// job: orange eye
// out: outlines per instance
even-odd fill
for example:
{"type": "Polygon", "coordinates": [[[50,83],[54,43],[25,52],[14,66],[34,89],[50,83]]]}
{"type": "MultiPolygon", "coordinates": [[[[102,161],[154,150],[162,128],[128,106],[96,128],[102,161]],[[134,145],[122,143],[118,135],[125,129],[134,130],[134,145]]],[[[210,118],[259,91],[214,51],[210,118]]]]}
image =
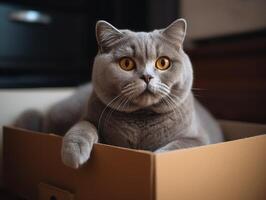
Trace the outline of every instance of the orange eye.
{"type": "Polygon", "coordinates": [[[134,60],[128,57],[124,57],[120,59],[119,62],[120,67],[124,70],[127,71],[133,70],[136,66],[134,60]]]}
{"type": "Polygon", "coordinates": [[[162,56],[164,57],[160,57],[156,60],[155,65],[157,69],[161,70],[165,70],[169,68],[171,63],[170,59],[168,57],[162,56]]]}

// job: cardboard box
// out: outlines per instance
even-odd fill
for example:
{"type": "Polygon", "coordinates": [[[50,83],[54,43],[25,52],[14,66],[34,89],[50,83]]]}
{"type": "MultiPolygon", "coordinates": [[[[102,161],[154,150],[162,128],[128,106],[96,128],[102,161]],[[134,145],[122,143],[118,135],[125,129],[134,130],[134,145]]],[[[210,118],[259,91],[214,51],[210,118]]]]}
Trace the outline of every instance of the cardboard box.
{"type": "Polygon", "coordinates": [[[260,200],[266,200],[266,135],[259,135],[266,133],[266,125],[260,125],[226,121],[222,121],[221,124],[227,138],[237,140],[216,144],[156,154],[149,152],[129,149],[100,144],[95,144],[93,150],[91,158],[81,169],[76,170],[63,166],[60,155],[62,137],[51,134],[45,134],[9,127],[4,127],[4,179],[6,188],[22,197],[32,200],[38,199],[43,200],[66,200],[70,199],[81,200],[88,200],[92,199],[103,200],[109,199],[120,200],[165,200],[208,199],[235,200],[239,199],[260,200]]]}

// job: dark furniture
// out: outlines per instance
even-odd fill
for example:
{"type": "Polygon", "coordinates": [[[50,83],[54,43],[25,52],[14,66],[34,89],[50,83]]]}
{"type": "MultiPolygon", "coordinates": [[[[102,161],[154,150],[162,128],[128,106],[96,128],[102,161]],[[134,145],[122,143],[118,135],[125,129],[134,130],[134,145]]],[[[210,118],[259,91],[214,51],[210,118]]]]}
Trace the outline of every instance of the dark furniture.
{"type": "Polygon", "coordinates": [[[253,34],[248,34],[240,35],[218,39],[208,40],[198,42],[196,48],[187,51],[190,56],[194,67],[195,77],[194,87],[200,90],[195,89],[194,93],[201,102],[208,107],[213,114],[219,118],[231,120],[236,120],[252,122],[266,123],[266,31],[261,31],[253,34]]]}
{"type": "Polygon", "coordinates": [[[178,17],[178,1],[174,0],[169,0],[165,2],[158,0],[138,0],[134,1],[112,0],[99,0],[95,1],[79,0],[72,0],[68,1],[60,0],[10,0],[0,2],[0,88],[37,87],[72,86],[77,85],[90,80],[93,60],[97,52],[97,47],[95,37],[95,24],[97,20],[102,19],[106,20],[119,28],[128,28],[138,31],[149,30],[164,26],[170,23],[178,17]],[[162,5],[167,12],[161,10],[162,5]]]}

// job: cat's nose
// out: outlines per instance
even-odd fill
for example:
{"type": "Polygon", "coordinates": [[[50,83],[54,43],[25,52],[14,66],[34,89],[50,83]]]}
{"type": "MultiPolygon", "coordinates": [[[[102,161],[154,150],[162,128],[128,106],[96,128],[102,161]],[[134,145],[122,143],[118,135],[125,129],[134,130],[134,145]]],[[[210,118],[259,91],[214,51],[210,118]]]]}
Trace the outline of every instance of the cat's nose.
{"type": "Polygon", "coordinates": [[[148,75],[142,75],[140,78],[142,79],[148,84],[153,77],[154,76],[148,75]]]}

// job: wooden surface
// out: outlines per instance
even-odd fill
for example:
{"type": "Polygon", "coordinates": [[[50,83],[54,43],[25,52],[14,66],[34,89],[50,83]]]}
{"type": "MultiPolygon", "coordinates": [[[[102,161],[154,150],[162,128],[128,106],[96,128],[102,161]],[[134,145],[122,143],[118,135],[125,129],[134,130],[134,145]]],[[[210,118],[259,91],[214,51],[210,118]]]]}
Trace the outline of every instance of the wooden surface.
{"type": "Polygon", "coordinates": [[[187,52],[191,58],[195,75],[194,88],[198,88],[201,90],[195,89],[194,92],[195,96],[217,117],[223,119],[253,122],[266,123],[266,36],[259,36],[261,37],[245,38],[237,40],[220,41],[209,43],[202,43],[195,48],[187,52]]]}

